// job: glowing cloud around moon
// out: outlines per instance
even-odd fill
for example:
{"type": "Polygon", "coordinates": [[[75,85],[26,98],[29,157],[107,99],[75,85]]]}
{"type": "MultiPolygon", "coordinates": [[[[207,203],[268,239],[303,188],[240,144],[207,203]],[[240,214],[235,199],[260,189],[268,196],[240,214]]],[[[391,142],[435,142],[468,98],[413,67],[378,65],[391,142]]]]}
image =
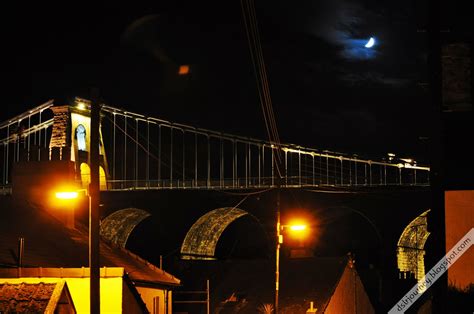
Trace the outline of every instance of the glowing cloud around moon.
{"type": "Polygon", "coordinates": [[[366,48],[370,48],[374,46],[375,42],[375,40],[372,36],[365,45],[366,48]]]}

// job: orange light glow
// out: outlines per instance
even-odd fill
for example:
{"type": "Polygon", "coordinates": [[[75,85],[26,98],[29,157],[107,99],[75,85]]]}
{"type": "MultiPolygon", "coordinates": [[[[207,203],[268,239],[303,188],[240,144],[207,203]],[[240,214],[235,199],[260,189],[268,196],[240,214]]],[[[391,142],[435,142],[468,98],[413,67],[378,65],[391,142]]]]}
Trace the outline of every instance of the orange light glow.
{"type": "Polygon", "coordinates": [[[293,231],[302,231],[306,229],[306,225],[291,225],[290,228],[293,231]]]}
{"type": "Polygon", "coordinates": [[[185,75],[189,73],[190,69],[189,65],[180,65],[178,73],[180,75],[185,75]]]}
{"type": "Polygon", "coordinates": [[[287,235],[291,238],[298,239],[302,240],[300,239],[306,238],[309,234],[310,232],[308,226],[304,220],[300,219],[297,219],[290,221],[290,224],[283,225],[283,229],[287,229],[288,230],[287,235]]]}
{"type": "Polygon", "coordinates": [[[76,199],[78,196],[78,192],[70,191],[66,192],[56,192],[55,194],[56,198],[61,199],[67,200],[68,199],[76,199]]]}

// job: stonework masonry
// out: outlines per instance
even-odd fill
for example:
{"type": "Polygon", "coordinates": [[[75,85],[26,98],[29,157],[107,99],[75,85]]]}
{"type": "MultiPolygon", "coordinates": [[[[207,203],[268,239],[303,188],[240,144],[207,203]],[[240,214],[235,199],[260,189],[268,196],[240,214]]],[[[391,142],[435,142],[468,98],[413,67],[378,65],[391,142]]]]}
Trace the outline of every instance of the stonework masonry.
{"type": "Polygon", "coordinates": [[[65,105],[66,106],[56,106],[50,107],[54,114],[53,126],[52,130],[52,135],[50,143],[50,148],[57,147],[65,147],[69,146],[68,139],[68,134],[67,130],[69,123],[69,106],[65,105]]]}

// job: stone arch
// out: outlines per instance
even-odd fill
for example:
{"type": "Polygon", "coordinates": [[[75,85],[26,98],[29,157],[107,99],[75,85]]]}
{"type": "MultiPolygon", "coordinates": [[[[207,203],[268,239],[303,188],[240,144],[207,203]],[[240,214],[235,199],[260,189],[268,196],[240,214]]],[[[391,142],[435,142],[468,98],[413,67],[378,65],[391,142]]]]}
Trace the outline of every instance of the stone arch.
{"type": "Polygon", "coordinates": [[[142,209],[132,208],[127,208],[115,212],[106,217],[100,224],[100,235],[114,244],[124,248],[130,235],[136,226],[145,219],[151,215],[151,214],[142,209]]]}
{"type": "Polygon", "coordinates": [[[397,246],[397,264],[400,272],[407,273],[411,273],[417,280],[421,279],[425,275],[424,258],[425,252],[424,247],[430,233],[427,228],[427,216],[430,210],[427,210],[414,219],[406,226],[399,239],[397,246]]]}
{"type": "Polygon", "coordinates": [[[223,207],[211,211],[200,217],[192,226],[187,233],[181,247],[181,255],[183,259],[215,259],[215,252],[218,241],[225,229],[234,221],[244,216],[249,215],[257,220],[254,216],[243,210],[238,208],[228,207],[223,207]]]}

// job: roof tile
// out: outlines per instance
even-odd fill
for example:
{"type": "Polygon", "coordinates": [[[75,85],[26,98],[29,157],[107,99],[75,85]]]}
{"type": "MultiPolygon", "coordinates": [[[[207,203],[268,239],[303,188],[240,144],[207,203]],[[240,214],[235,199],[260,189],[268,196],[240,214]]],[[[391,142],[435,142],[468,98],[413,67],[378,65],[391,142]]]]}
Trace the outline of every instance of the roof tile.
{"type": "MultiPolygon", "coordinates": [[[[25,205],[21,206],[13,202],[10,198],[5,197],[0,200],[2,215],[0,223],[0,265],[11,267],[17,267],[17,253],[18,239],[22,236],[25,240],[25,245],[23,263],[23,267],[62,267],[73,268],[88,267],[88,232],[86,227],[77,223],[77,229],[73,230],[67,228],[61,223],[45,212],[25,205]]],[[[125,249],[114,246],[101,240],[100,247],[100,259],[101,267],[124,267],[130,278],[134,281],[142,281],[152,284],[175,286],[180,284],[180,280],[142,259],[125,249]]]]}
{"type": "Polygon", "coordinates": [[[40,283],[36,284],[22,283],[17,284],[5,283],[0,283],[0,312],[10,313],[8,312],[19,313],[35,313],[44,312],[49,301],[56,286],[56,283],[40,283]]]}

